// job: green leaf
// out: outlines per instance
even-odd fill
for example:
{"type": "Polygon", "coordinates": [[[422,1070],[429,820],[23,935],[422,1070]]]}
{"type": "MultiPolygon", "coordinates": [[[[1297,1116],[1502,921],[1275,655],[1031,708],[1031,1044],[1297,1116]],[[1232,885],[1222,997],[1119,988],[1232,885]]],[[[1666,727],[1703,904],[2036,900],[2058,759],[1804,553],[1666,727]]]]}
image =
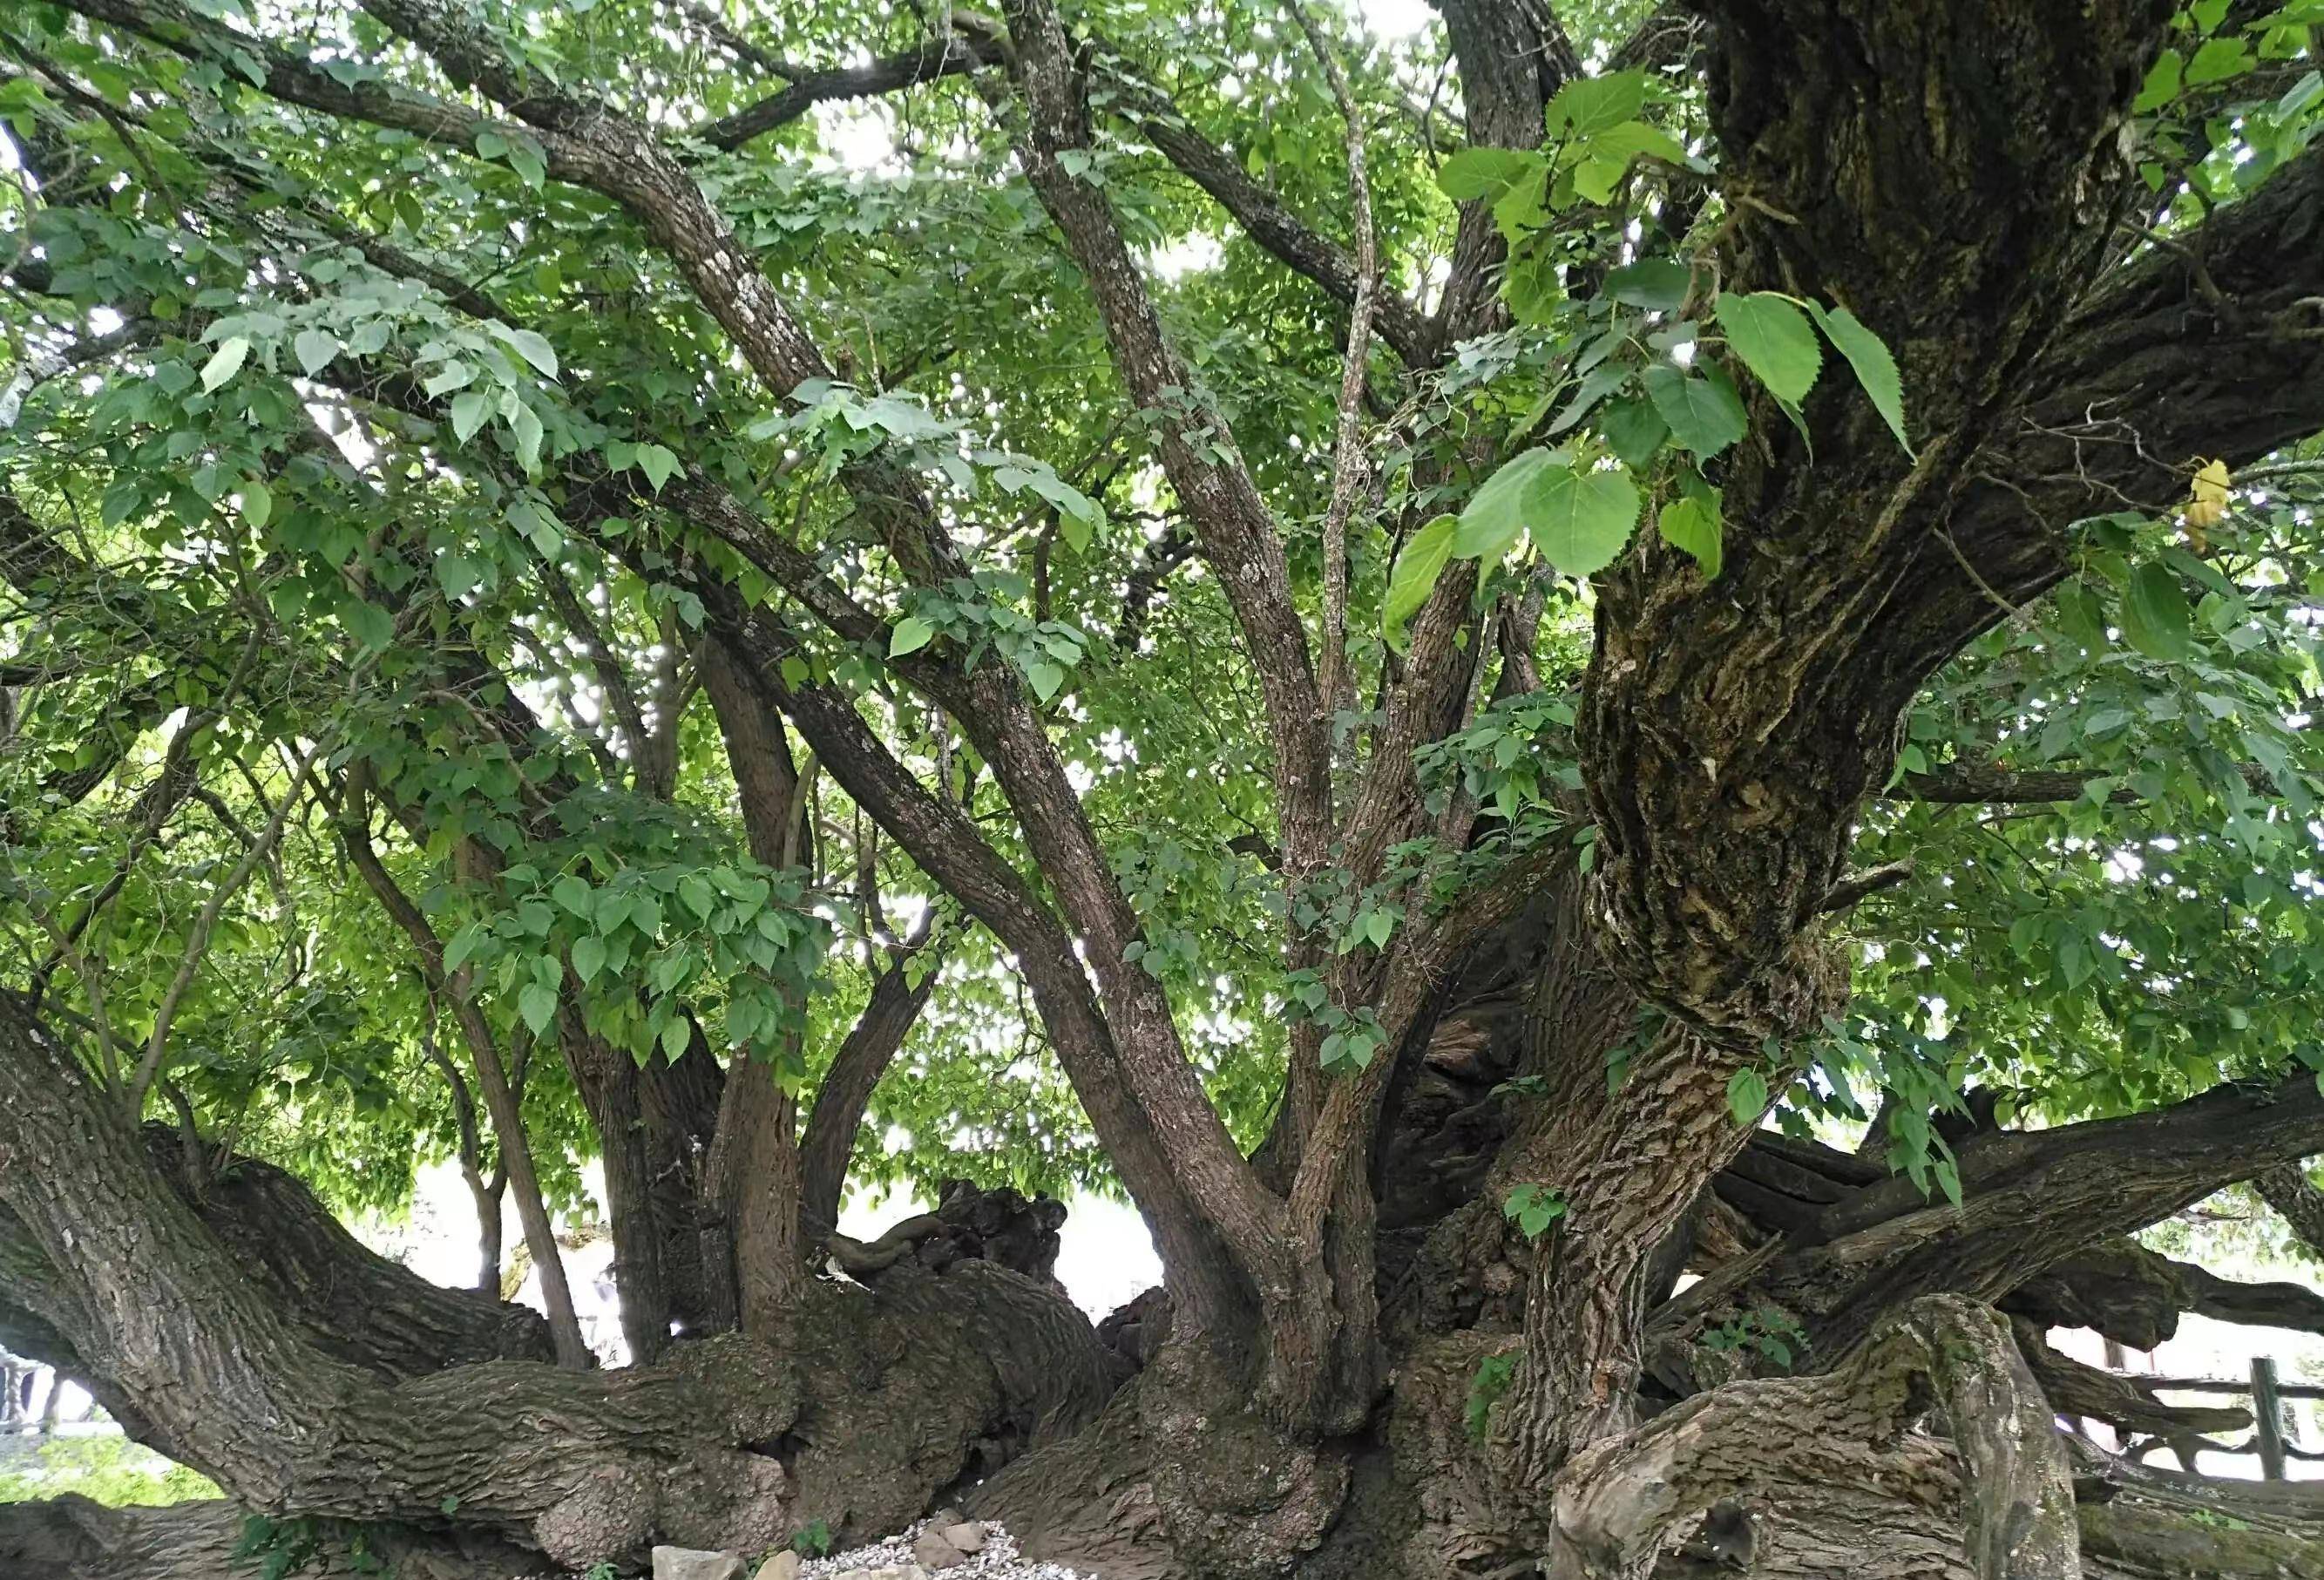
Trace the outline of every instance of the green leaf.
{"type": "Polygon", "coordinates": [[[310,377],[318,374],[335,359],[342,346],[337,337],[324,329],[311,327],[300,331],[294,339],[294,351],[303,372],[310,377]]]}
{"type": "Polygon", "coordinates": [[[556,378],[559,371],[558,360],[551,344],[537,331],[522,328],[511,329],[495,324],[494,330],[536,370],[548,378],[556,378]]]}
{"type": "Polygon", "coordinates": [[[1459,523],[1457,518],[1445,513],[1431,520],[1405,544],[1398,557],[1383,604],[1381,621],[1383,634],[1392,646],[1402,647],[1406,622],[1426,601],[1448,559],[1459,523]]]}
{"type": "Polygon", "coordinates": [[[2133,113],[2146,114],[2162,107],[2176,97],[2181,90],[2186,58],[2178,49],[2164,50],[2150,69],[2140,92],[2133,101],[2133,113]]]}
{"type": "Polygon", "coordinates": [[[586,918],[592,913],[593,891],[587,881],[577,874],[568,873],[559,878],[551,889],[551,896],[558,904],[576,917],[586,918]]]}
{"type": "Polygon", "coordinates": [[[1563,86],[1545,110],[1547,130],[1553,134],[1565,130],[1583,138],[1634,119],[1646,102],[1647,81],[1645,72],[1628,69],[1599,77],[1577,79],[1563,86]]]}
{"type": "Polygon", "coordinates": [[[542,1034],[556,1014],[559,997],[557,988],[534,981],[527,984],[518,995],[519,1012],[524,1023],[537,1036],[542,1034]]]}
{"type": "Polygon", "coordinates": [[[481,391],[467,391],[456,397],[450,406],[450,420],[456,439],[464,443],[471,438],[490,413],[491,404],[489,397],[481,391]]]}
{"type": "Polygon", "coordinates": [[[1601,206],[1611,202],[1618,188],[1628,167],[1628,160],[1592,156],[1582,161],[1571,171],[1570,177],[1574,193],[1587,203],[1601,206]]]}
{"type": "Polygon", "coordinates": [[[680,462],[675,452],[658,443],[646,443],[637,447],[636,467],[645,474],[650,487],[658,494],[669,479],[679,469],[680,462]]]}
{"type": "Polygon", "coordinates": [[[519,458],[528,475],[538,472],[543,435],[543,425],[538,414],[529,406],[520,404],[510,420],[512,431],[516,441],[519,458]]]}
{"type": "Polygon", "coordinates": [[[1536,1240],[1568,1212],[1569,1205],[1559,1191],[1535,1184],[1522,1184],[1512,1188],[1505,1197],[1502,1205],[1505,1218],[1516,1224],[1521,1233],[1528,1241],[1536,1240]]]}
{"type": "Polygon", "coordinates": [[[1487,147],[1471,147],[1454,154],[1445,162],[1437,173],[1437,185],[1448,197],[1463,201],[1492,199],[1521,180],[1537,178],[1544,166],[1539,155],[1531,152],[1487,147]]]}
{"type": "Polygon", "coordinates": [[[1674,165],[1684,166],[1688,158],[1684,146],[1665,130],[1642,121],[1630,120],[1608,128],[1591,136],[1588,143],[1592,159],[1613,162],[1626,166],[1630,160],[1639,156],[1649,156],[1674,165]]]}
{"type": "Polygon", "coordinates": [[[457,972],[484,943],[487,936],[484,929],[474,924],[463,928],[450,941],[444,951],[443,968],[447,972],[457,972]]]}
{"type": "Polygon", "coordinates": [[[543,185],[546,178],[546,164],[543,152],[528,139],[511,143],[507,151],[507,161],[529,187],[538,189],[543,185]]]}
{"type": "Polygon", "coordinates": [[[1719,454],[1742,437],[1748,424],[1739,396],[1729,383],[1713,367],[1698,375],[1664,362],[1646,368],[1642,379],[1648,395],[1679,446],[1704,457],[1719,454]]]}
{"type": "Polygon", "coordinates": [[[393,640],[393,619],[388,611],[377,605],[360,600],[354,600],[342,606],[342,619],[363,649],[370,652],[385,649],[393,640]]]}
{"type": "Polygon", "coordinates": [[[1807,316],[1790,300],[1776,292],[1734,293],[1722,291],[1717,300],[1717,318],[1730,347],[1762,384],[1780,399],[1795,404],[1803,400],[1816,381],[1821,361],[1821,345],[1807,316]]]}
{"type": "Polygon", "coordinates": [[[2279,122],[2288,122],[2324,97],[2324,72],[2310,70],[2297,81],[2278,101],[2274,112],[2279,122]]]}
{"type": "Polygon", "coordinates": [[[2193,655],[2192,612],[2179,580],[2166,566],[2150,561],[2133,571],[2123,606],[2123,633],[2131,645],[2149,657],[2166,661],[2181,661],[2193,655]]]}
{"type": "Polygon", "coordinates": [[[2200,45],[2186,68],[2185,81],[2189,87],[2201,86],[2224,80],[2242,73],[2251,67],[2253,60],[2247,46],[2238,38],[2211,38],[2200,45]]]}
{"type": "Polygon", "coordinates": [[[1644,470],[1669,436],[1670,429],[1648,399],[1632,396],[1609,402],[1603,410],[1598,426],[1611,451],[1635,472],[1644,470]]]}
{"type": "Polygon", "coordinates": [[[1730,1077],[1727,1091],[1730,1112],[1738,1123],[1748,1126],[1756,1125],[1769,1105],[1769,1091],[1766,1078],[1757,1068],[1747,1067],[1738,1071],[1730,1077]]]}
{"type": "Polygon", "coordinates": [[[897,624],[892,633],[889,653],[890,658],[899,658],[918,651],[927,645],[935,633],[934,627],[927,621],[918,616],[907,616],[897,624]]]}
{"type": "Polygon", "coordinates": [[[1039,700],[1045,704],[1054,697],[1061,686],[1065,676],[1065,670],[1059,664],[1045,661],[1032,663],[1026,670],[1027,678],[1039,700]]]}
{"type": "Polygon", "coordinates": [[[436,580],[447,597],[458,600],[479,586],[482,580],[482,572],[475,561],[457,552],[447,552],[435,561],[433,569],[436,580]]]}
{"type": "Polygon", "coordinates": [[[243,479],[238,487],[241,515],[253,529],[263,529],[272,516],[273,506],[272,495],[267,485],[253,476],[243,479]]]}
{"type": "Polygon", "coordinates": [[[1577,577],[1591,575],[1611,562],[1629,541],[1640,511],[1640,498],[1627,469],[1618,467],[1579,472],[1564,467],[1553,468],[1536,487],[1531,536],[1535,548],[1559,571],[1577,577]]]}
{"type": "Polygon", "coordinates": [[[1914,454],[1905,429],[1901,376],[1894,358],[1883,341],[1844,307],[1827,310],[1811,300],[1807,310],[1826,336],[1849,362],[1861,385],[1909,457],[1914,454]]]}
{"type": "Polygon", "coordinates": [[[1609,363],[1594,368],[1586,375],[1575,395],[1558,414],[1545,431],[1548,437],[1557,437],[1576,427],[1601,399],[1622,387],[1632,376],[1633,369],[1619,363],[1609,363]]]}
{"type": "Polygon", "coordinates": [[[1690,494],[1668,503],[1658,517],[1658,530],[1665,541],[1696,559],[1706,580],[1717,580],[1723,568],[1723,529],[1715,490],[1707,497],[1690,494]]]}
{"type": "Polygon", "coordinates": [[[1613,300],[1651,311],[1674,311],[1683,303],[1692,275],[1687,265],[1667,258],[1648,258],[1612,270],[1604,279],[1603,292],[1613,300]]]}
{"type": "Polygon", "coordinates": [[[239,335],[223,340],[199,374],[201,386],[205,393],[212,392],[234,377],[244,365],[251,346],[249,339],[239,335]]]}
{"type": "Polygon", "coordinates": [[[1526,527],[1526,490],[1558,462],[1547,448],[1536,448],[1522,453],[1501,466],[1478,490],[1462,511],[1450,549],[1451,557],[1498,562],[1517,541],[1526,527]]]}
{"type": "Polygon", "coordinates": [[[688,873],[679,882],[678,892],[681,900],[699,919],[707,919],[716,905],[716,893],[708,880],[699,873],[688,873]]]}

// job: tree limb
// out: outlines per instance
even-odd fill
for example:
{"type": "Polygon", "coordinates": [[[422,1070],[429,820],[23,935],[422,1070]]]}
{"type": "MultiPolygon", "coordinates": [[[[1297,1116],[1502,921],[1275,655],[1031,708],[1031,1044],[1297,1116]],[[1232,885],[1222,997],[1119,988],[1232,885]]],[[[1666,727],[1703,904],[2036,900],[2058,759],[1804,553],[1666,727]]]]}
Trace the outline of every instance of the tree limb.
{"type": "Polygon", "coordinates": [[[1956,1297],[1929,1297],[1914,1303],[1843,1368],[1819,1376],[1735,1382],[1685,1400],[1630,1434],[1583,1452],[1559,1480],[1553,1575],[1643,1576],[1651,1570],[1665,1532],[1722,1499],[1774,1484],[1874,1479],[1911,1477],[1894,1447],[1934,1401],[1941,1406],[1964,1471],[1966,1541],[1972,1571],[1983,1580],[2079,1580],[2074,1499],[2067,1461],[2045,1400],[2002,1320],[1988,1309],[1956,1297]],[[1770,1419],[1786,1423],[1779,1440],[1766,1431],[1770,1419]]]}
{"type": "MultiPolygon", "coordinates": [[[[1221,205],[1254,242],[1289,268],[1314,282],[1336,300],[1353,307],[1364,273],[1355,257],[1297,217],[1280,196],[1248,174],[1240,160],[1204,137],[1162,93],[1109,62],[1102,68],[1113,97],[1109,108],[1130,122],[1194,184],[1221,205]]],[[[1436,354],[1427,319],[1406,299],[1385,290],[1377,292],[1377,326],[1380,336],[1410,367],[1425,366],[1436,354]]]]}
{"type": "Polygon", "coordinates": [[[2324,1259],[2324,1194],[2310,1180],[2303,1165],[2297,1160],[2276,1165],[2253,1177],[2253,1186],[2266,1204],[2283,1218],[2310,1254],[2324,1259]]]}
{"type": "Polygon", "coordinates": [[[730,152],[773,130],[799,119],[816,105],[890,93],[993,64],[994,55],[979,38],[957,32],[908,51],[860,65],[795,73],[780,90],[696,130],[691,135],[716,149],[730,152]]]}
{"type": "Polygon", "coordinates": [[[1332,487],[1323,533],[1323,627],[1318,687],[1327,717],[1334,717],[1353,696],[1347,672],[1348,528],[1367,481],[1361,428],[1370,337],[1380,275],[1361,115],[1331,39],[1302,0],[1286,0],[1321,67],[1342,115],[1355,247],[1355,282],[1337,411],[1332,487]]]}

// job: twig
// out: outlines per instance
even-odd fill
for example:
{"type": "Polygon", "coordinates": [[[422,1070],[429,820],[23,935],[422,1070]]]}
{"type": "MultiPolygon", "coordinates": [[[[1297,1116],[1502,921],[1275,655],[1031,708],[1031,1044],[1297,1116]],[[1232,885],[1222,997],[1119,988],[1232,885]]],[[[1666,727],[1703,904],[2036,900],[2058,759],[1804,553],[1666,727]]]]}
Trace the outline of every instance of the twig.
{"type": "Polygon", "coordinates": [[[1348,525],[1365,483],[1361,433],[1370,330],[1379,287],[1377,242],[1372,215],[1362,118],[1340,60],[1322,27],[1302,0],[1284,0],[1319,61],[1344,121],[1355,247],[1354,291],[1339,398],[1333,488],[1323,528],[1323,637],[1319,688],[1328,726],[1351,688],[1347,671],[1348,525]]]}
{"type": "Polygon", "coordinates": [[[145,1096],[160,1070],[171,1022],[207,953],[210,934],[226,903],[279,841],[306,776],[328,739],[327,732],[312,741],[296,764],[290,782],[254,845],[214,890],[196,919],[176,973],[158,1009],[143,1056],[124,1099],[132,1119],[143,1112],[145,1096]]]}

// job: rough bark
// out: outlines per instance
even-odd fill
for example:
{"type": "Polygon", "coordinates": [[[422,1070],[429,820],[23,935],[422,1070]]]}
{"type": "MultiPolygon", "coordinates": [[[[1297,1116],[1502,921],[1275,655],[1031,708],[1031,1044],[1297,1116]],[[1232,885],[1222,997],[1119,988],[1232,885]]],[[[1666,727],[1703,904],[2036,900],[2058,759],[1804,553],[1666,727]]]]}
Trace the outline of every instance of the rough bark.
{"type": "Polygon", "coordinates": [[[908,957],[890,965],[875,980],[866,1006],[835,1053],[818,1089],[799,1144],[801,1174],[800,1217],[808,1235],[826,1233],[835,1226],[853,1147],[877,1082],[899,1050],[935,988],[938,962],[908,957]]]}
{"type": "MultiPolygon", "coordinates": [[[[989,1257],[947,1261],[958,1229],[944,1210],[869,1247],[840,1248],[870,1296],[804,1279],[799,1220],[834,1209],[865,1095],[917,1003],[878,989],[803,1164],[788,1100],[752,1069],[719,1076],[706,1047],[665,1084],[582,1049],[576,1074],[607,1144],[617,1248],[641,1356],[659,1350],[674,1304],[652,1260],[687,1243],[701,1310],[783,1350],[730,1336],[613,1379],[422,1363],[438,1336],[333,1344],[375,1319],[331,1289],[279,1301],[239,1270],[265,1261],[78,1099],[77,1076],[15,1021],[0,1021],[0,1252],[14,1237],[43,1273],[7,1331],[32,1333],[128,1398],[158,1397],[155,1436],[263,1505],[439,1524],[456,1497],[478,1527],[565,1559],[632,1552],[650,1534],[763,1538],[777,1522],[817,1513],[844,1530],[892,1524],[963,1478],[1040,1451],[978,1495],[1126,1553],[1118,1574],[1699,1573],[1730,1559],[1720,1531],[1758,1529],[1768,1574],[2072,1573],[2070,1533],[2044,1402],[1991,1314],[1940,1291],[2062,1310],[2075,1275],[2103,1269],[2154,1321],[2191,1309],[2314,1318],[2299,1292],[2244,1289],[2096,1243],[2322,1139],[2312,1096],[2228,1093],[2167,1116],[1980,1138],[1960,1149],[1966,1203],[1932,1207],[1855,1160],[1752,1137],[1726,1111],[1724,1079],[1766,1037],[1794,1034],[1839,1001],[1837,965],[1817,943],[1861,804],[1890,764],[1898,711],[1932,669],[1996,616],[1983,580],[2024,594],[2060,573],[2056,531],[2023,531],[2024,501],[2055,506],[2054,529],[2097,485],[2072,428],[2127,379],[2176,383],[2190,337],[2202,335],[2203,397],[2153,420],[2160,448],[2236,454],[2299,436],[2322,406],[2313,337],[2274,335],[2314,271],[2315,154],[2217,221],[2254,263],[2216,268],[2238,311],[2191,308],[2186,264],[2162,250],[2067,311],[2101,245],[2121,115],[2165,8],[1805,1],[1712,7],[1711,101],[1734,199],[1732,280],[1844,303],[1895,346],[1912,392],[1919,461],[1900,454],[1852,393],[1827,385],[1806,412],[1821,460],[1760,410],[1759,432],[1730,458],[1728,576],[1718,587],[1646,541],[1601,582],[1597,653],[1582,694],[1589,808],[1600,831],[1600,880],[1560,888],[1514,1059],[1480,1053],[1514,1019],[1508,1003],[1443,1003],[1431,938],[1364,985],[1410,1034],[1364,1079],[1327,1093],[1296,1066],[1280,1169],[1245,1169],[1188,1067],[1159,990],[1129,966],[1135,924],[1038,717],[1007,677],[968,673],[927,651],[897,672],[958,717],[994,765],[1047,881],[1047,897],[866,728],[844,692],[785,677],[779,617],[696,584],[716,640],[705,656],[756,853],[786,865],[796,781],[756,795],[788,715],[852,796],[1017,953],[1070,1077],[1150,1220],[1174,1307],[1139,1326],[1218,1342],[1136,1346],[1145,1370],[1084,1437],[1057,1439],[1096,1412],[1120,1369],[1049,1293],[989,1257]],[[1688,1353],[1714,1298],[1775,1291],[1815,1320],[1817,1374],[1706,1390],[1709,1362],[1688,1353]],[[1489,1193],[1517,1180],[1567,1193],[1569,1224],[1537,1248],[1512,1243],[1489,1193]],[[1479,1362],[1521,1349],[1518,1391],[1477,1445],[1462,1421],[1479,1362]],[[2275,380],[2240,450],[2211,441],[2232,424],[2236,354],[2275,380]],[[1611,1098],[1600,1061],[1643,1001],[1667,1013],[1611,1098]],[[689,1143],[711,1136],[696,1224],[656,1196],[689,1143]],[[1540,1076],[1555,1100],[1512,1118],[1489,1087],[1513,1067],[1540,1076]],[[1263,1321],[1274,1364],[1256,1409],[1240,1358],[1263,1321]],[[1788,1453],[1760,1446],[1771,1418],[1816,1427],[1788,1453]],[[1646,1326],[1678,1269],[1711,1276],[1646,1326]],[[506,1443],[512,1415],[549,1423],[540,1442],[506,1443]],[[1399,1305],[1404,1281],[1452,1269],[1449,1281],[1399,1305]],[[1396,1388],[1374,1302],[1406,1325],[1394,1335],[1396,1388]],[[208,1380],[202,1412],[167,1393],[208,1380]],[[1916,1429],[1941,1401],[1950,1440],[1916,1429]]],[[[1336,828],[1320,704],[1280,542],[1264,499],[1233,455],[1162,435],[1163,458],[1260,670],[1275,745],[1286,876],[1296,882],[1344,831],[1359,873],[1410,827],[1409,748],[1441,733],[1473,581],[1457,573],[1416,626],[1414,671],[1375,739],[1384,767],[1336,828]]],[[[495,39],[454,7],[376,0],[367,8],[535,133],[552,173],[617,202],[669,255],[777,398],[829,371],[678,156],[643,128],[509,63],[495,39]]],[[[1088,279],[1119,363],[1144,406],[1193,383],[1165,337],[1106,200],[1059,155],[1089,146],[1088,56],[1045,0],[1010,6],[1027,171],[1088,279]]],[[[247,49],[266,90],[463,151],[502,124],[389,81],[340,80],[288,50],[222,27],[190,7],[88,0],[78,9],[202,51],[247,49]]],[[[1547,5],[1443,0],[1473,142],[1533,146],[1545,96],[1582,68],[1547,5]]],[[[877,651],[879,622],[696,468],[664,501],[753,559],[833,631],[877,651]]],[[[2179,1544],[2111,1505],[2080,1524],[2107,1573],[2296,1570],[2313,1547],[2179,1544]]],[[[1462,219],[1440,319],[1424,331],[1388,307],[1383,328],[1410,356],[1498,323],[1498,238],[1480,207],[1462,219]]],[[[979,25],[919,53],[786,88],[710,142],[777,125],[816,97],[920,81],[987,59],[979,25]]],[[[908,480],[868,467],[849,479],[908,577],[931,580],[959,568],[908,480]]],[[[1204,181],[1263,243],[1335,292],[1342,263],[1238,180],[1204,181]]],[[[2135,464],[2130,497],[2160,497],[2164,479],[2135,464]]],[[[2094,1384],[2070,1369],[2045,1372],[2063,1397],[2094,1384]]]]}
{"type": "Polygon", "coordinates": [[[2310,1180],[2303,1163],[2293,1160],[2255,1174],[2252,1184],[2261,1197],[2289,1225],[2297,1238],[2314,1255],[2324,1258],[2324,1194],[2310,1180]]]}
{"type": "Polygon", "coordinates": [[[763,1549],[814,1517],[862,1534],[901,1524],[954,1482],[1074,1428],[1096,1412],[1119,1374],[1085,1320],[1055,1291],[980,1257],[937,1274],[917,1265],[883,1275],[874,1294],[824,1284],[794,1307],[779,1347],[735,1335],[678,1347],[663,1365],[595,1375],[516,1361],[452,1366],[400,1382],[326,1354],[175,1193],[135,1134],[12,1005],[0,1011],[0,1197],[54,1273],[28,1295],[36,1317],[69,1327],[88,1371],[150,1411],[154,1438],[263,1511],[442,1527],[448,1500],[466,1527],[516,1541],[571,1566],[634,1557],[649,1540],[763,1549]],[[511,1419],[534,1420],[540,1430],[511,1435],[511,1419]]]}
{"type": "MultiPolygon", "coordinates": [[[[98,1580],[247,1580],[263,1558],[243,1548],[250,1514],[240,1505],[212,1500],[157,1508],[105,1506],[74,1493],[55,1500],[0,1505],[0,1570],[12,1575],[98,1580]]],[[[305,1540],[314,1545],[294,1574],[339,1580],[380,1570],[357,1567],[356,1548],[387,1565],[399,1580],[516,1580],[540,1573],[540,1555],[485,1538],[364,1527],[287,1530],[281,1538],[287,1549],[305,1540]]]]}

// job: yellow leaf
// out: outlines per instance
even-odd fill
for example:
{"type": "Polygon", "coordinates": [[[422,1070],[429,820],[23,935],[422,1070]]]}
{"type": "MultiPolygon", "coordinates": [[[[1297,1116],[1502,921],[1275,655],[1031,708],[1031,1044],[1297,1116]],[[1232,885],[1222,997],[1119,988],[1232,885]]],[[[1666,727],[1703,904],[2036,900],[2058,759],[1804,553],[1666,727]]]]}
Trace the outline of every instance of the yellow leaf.
{"type": "Polygon", "coordinates": [[[2206,531],[2221,521],[2227,513],[2230,482],[2228,468],[2223,460],[2214,458],[2204,463],[2194,475],[2190,502],[2182,508],[2182,519],[2188,539],[2198,554],[2208,552],[2206,531]]]}

